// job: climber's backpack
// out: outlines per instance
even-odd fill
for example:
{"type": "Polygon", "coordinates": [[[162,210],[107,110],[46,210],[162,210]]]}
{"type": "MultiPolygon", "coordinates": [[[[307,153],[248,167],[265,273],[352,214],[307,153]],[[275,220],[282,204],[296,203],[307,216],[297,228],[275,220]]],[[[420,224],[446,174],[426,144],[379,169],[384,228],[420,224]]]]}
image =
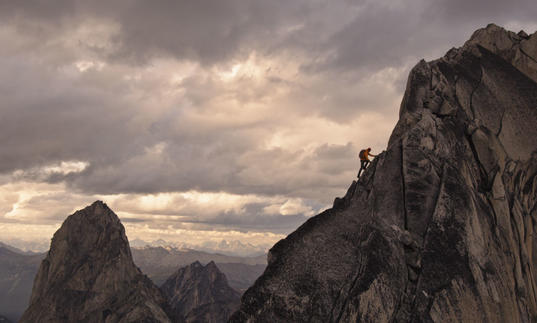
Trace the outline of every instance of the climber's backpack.
{"type": "Polygon", "coordinates": [[[364,149],[365,150],[361,150],[359,153],[359,158],[362,160],[366,160],[366,150],[364,149]]]}

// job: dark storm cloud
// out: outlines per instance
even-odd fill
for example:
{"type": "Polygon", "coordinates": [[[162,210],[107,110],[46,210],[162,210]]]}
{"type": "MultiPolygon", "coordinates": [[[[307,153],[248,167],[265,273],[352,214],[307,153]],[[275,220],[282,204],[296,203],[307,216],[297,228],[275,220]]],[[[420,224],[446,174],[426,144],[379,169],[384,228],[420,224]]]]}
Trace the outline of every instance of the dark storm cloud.
{"type": "Polygon", "coordinates": [[[299,17],[302,12],[308,9],[303,1],[290,2],[285,0],[269,1],[246,1],[238,0],[224,1],[214,0],[192,1],[178,1],[168,0],[155,2],[141,1],[131,1],[116,17],[121,23],[121,32],[116,39],[121,43],[121,51],[117,54],[119,58],[131,56],[144,59],[140,55],[152,55],[148,51],[162,52],[182,58],[190,58],[209,63],[225,60],[241,54],[245,55],[256,46],[260,46],[268,39],[275,37],[277,32],[299,17]]]}
{"type": "Polygon", "coordinates": [[[69,0],[0,1],[0,205],[2,234],[17,237],[22,233],[49,237],[64,217],[98,199],[106,200],[127,225],[130,237],[169,237],[199,244],[213,241],[218,234],[267,246],[331,204],[335,196],[342,196],[357,172],[357,150],[370,145],[376,153],[384,147],[394,123],[409,69],[422,58],[434,59],[468,39],[473,31],[491,22],[534,33],[537,4],[533,0],[503,1],[430,0],[380,1],[241,0],[157,1],[135,0],[99,1],[69,0]]]}
{"type": "Polygon", "coordinates": [[[138,113],[142,113],[136,104],[123,99],[122,94],[128,90],[119,83],[107,82],[105,89],[101,86],[101,79],[82,78],[74,80],[63,75],[62,71],[31,63],[22,59],[0,59],[0,89],[4,93],[0,107],[2,115],[0,121],[2,149],[0,153],[0,173],[72,159],[98,161],[118,162],[143,148],[142,137],[135,135],[139,131],[131,121],[138,113]]]}
{"type": "Polygon", "coordinates": [[[89,18],[104,20],[119,24],[119,30],[110,40],[116,49],[107,53],[108,58],[136,62],[145,62],[153,56],[170,55],[177,58],[198,60],[204,63],[213,63],[246,56],[253,50],[273,52],[291,50],[306,51],[312,53],[312,61],[305,64],[305,69],[317,71],[324,68],[354,69],[362,67],[396,66],[407,59],[433,54],[454,45],[453,41],[464,41],[472,30],[490,22],[501,24],[516,22],[531,23],[537,13],[536,4],[531,0],[517,0],[508,2],[500,0],[452,1],[445,0],[427,1],[422,0],[396,1],[347,1],[315,2],[299,0],[293,1],[219,0],[187,1],[162,0],[154,1],[133,0],[105,1],[57,0],[44,2],[39,0],[19,1],[2,0],[0,4],[0,17],[20,27],[23,32],[34,33],[39,41],[77,25],[89,18]]]}
{"type": "Polygon", "coordinates": [[[0,17],[16,25],[22,31],[33,34],[42,40],[41,36],[54,37],[54,31],[59,32],[82,23],[89,18],[111,22],[119,24],[119,32],[109,39],[116,50],[106,53],[109,59],[134,63],[147,62],[151,57],[169,55],[182,59],[198,60],[204,63],[215,63],[239,56],[244,56],[257,47],[263,47],[267,40],[274,39],[287,28],[300,21],[314,6],[305,1],[292,1],[278,0],[274,1],[238,0],[221,1],[217,0],[186,1],[164,0],[152,1],[134,0],[102,1],[47,1],[32,0],[23,2],[13,1],[0,1],[0,17]]]}
{"type": "Polygon", "coordinates": [[[497,24],[503,24],[515,21],[523,22],[533,22],[537,13],[537,7],[534,0],[515,0],[511,1],[491,0],[475,0],[471,1],[457,0],[435,0],[429,8],[428,13],[432,18],[436,18],[440,17],[446,21],[454,21],[467,23],[474,23],[493,22],[497,24]]]}
{"type": "Polygon", "coordinates": [[[428,1],[418,0],[410,0],[402,2],[367,2],[359,13],[347,24],[322,43],[320,51],[326,51],[322,59],[304,65],[304,71],[317,73],[324,71],[353,71],[364,69],[369,71],[388,66],[398,66],[410,61],[415,62],[422,58],[433,59],[444,54],[452,46],[461,46],[463,41],[467,40],[475,29],[485,27],[488,23],[505,24],[532,24],[537,13],[537,6],[533,0],[519,0],[511,2],[500,0],[455,1],[445,0],[428,1]]]}
{"type": "MultiPolygon", "coordinates": [[[[532,23],[537,5],[532,1],[434,1],[416,0],[401,2],[385,1],[225,1],[144,1],[140,0],[102,1],[0,1],[0,25],[14,29],[3,37],[5,47],[0,50],[1,133],[0,172],[6,173],[72,160],[86,161],[90,165],[80,173],[54,174],[47,177],[48,182],[66,181],[72,188],[93,193],[145,193],[196,190],[295,196],[331,199],[354,174],[356,145],[324,145],[322,141],[313,150],[266,148],[264,140],[279,127],[292,127],[293,121],[282,117],[255,123],[217,125],[189,116],[188,108],[202,114],[218,105],[214,97],[229,97],[241,107],[269,98],[283,86],[289,93],[288,101],[275,101],[289,110],[288,118],[322,117],[339,124],[348,123],[364,112],[390,113],[394,111],[392,100],[398,95],[383,88],[364,89],[364,83],[379,71],[413,64],[423,57],[434,58],[467,39],[473,30],[489,23],[532,23]],[[162,107],[149,98],[160,95],[163,84],[145,79],[134,82],[122,78],[153,64],[152,58],[162,57],[199,63],[202,69],[226,65],[248,57],[253,52],[269,58],[294,61],[302,67],[295,76],[270,75],[270,88],[256,88],[253,79],[234,81],[237,87],[230,91],[216,80],[195,74],[181,80],[177,86],[185,92],[180,101],[162,107]],[[101,23],[111,30],[104,37],[104,45],[95,44],[75,32],[82,26],[91,29],[101,23]],[[78,60],[97,58],[110,65],[101,71],[91,68],[81,76],[71,65],[78,60]],[[74,49],[59,41],[66,38],[77,44],[74,49]]],[[[396,71],[391,79],[382,79],[378,84],[395,85],[402,91],[401,80],[406,79],[406,71],[396,71]]]]}
{"type": "MultiPolygon", "coordinates": [[[[64,175],[63,179],[68,181],[72,187],[96,194],[135,193],[151,193],[195,190],[213,192],[223,191],[238,194],[252,194],[301,196],[311,198],[327,198],[331,200],[334,194],[340,194],[342,190],[340,183],[350,176],[349,170],[355,167],[356,148],[349,144],[345,146],[322,146],[312,153],[298,158],[295,153],[276,149],[266,151],[257,149],[254,145],[244,146],[238,150],[234,140],[240,140],[232,134],[220,133],[218,140],[214,137],[215,144],[204,146],[179,142],[169,148],[165,148],[159,156],[152,157],[136,156],[132,159],[113,165],[91,166],[81,173],[64,175]],[[228,148],[221,142],[229,140],[228,148]]],[[[54,178],[57,182],[62,175],[56,174],[54,178]]]]}

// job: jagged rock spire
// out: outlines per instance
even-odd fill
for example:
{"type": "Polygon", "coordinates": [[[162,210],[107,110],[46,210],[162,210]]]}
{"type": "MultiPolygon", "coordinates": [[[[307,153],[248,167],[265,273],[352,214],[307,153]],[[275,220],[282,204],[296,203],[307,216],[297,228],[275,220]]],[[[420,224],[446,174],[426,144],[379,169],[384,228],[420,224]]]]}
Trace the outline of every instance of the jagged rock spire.
{"type": "Polygon", "coordinates": [[[213,260],[204,266],[197,261],[190,265],[179,269],[162,285],[161,289],[168,299],[170,306],[170,311],[177,317],[184,318],[185,322],[198,322],[215,323],[226,322],[230,315],[237,309],[240,302],[240,294],[229,286],[225,276],[217,267],[213,260]]]}
{"type": "Polygon", "coordinates": [[[410,73],[400,112],[400,119],[391,136],[387,151],[378,156],[357,183],[353,183],[344,198],[336,200],[334,207],[312,218],[270,250],[268,267],[265,272],[243,296],[240,309],[231,318],[231,322],[530,322],[537,321],[537,240],[533,239],[537,218],[537,34],[513,33],[494,25],[477,31],[463,47],[451,50],[441,59],[430,62],[421,61],[410,73]]]}
{"type": "Polygon", "coordinates": [[[19,322],[171,322],[162,308],[167,302],[160,292],[144,274],[134,265],[124,228],[119,219],[101,200],[96,202],[82,210],[76,212],[67,218],[52,239],[50,250],[41,265],[34,282],[30,305],[19,322]]]}

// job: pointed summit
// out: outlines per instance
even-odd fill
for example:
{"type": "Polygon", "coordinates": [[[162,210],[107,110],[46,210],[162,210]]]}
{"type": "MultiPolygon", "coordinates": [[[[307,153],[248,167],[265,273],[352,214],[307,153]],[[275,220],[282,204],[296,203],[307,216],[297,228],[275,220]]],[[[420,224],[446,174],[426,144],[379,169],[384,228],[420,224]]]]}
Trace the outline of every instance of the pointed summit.
{"type": "Polygon", "coordinates": [[[528,322],[537,322],[537,240],[535,236],[537,215],[537,33],[525,38],[493,25],[475,32],[463,47],[451,50],[442,58],[431,62],[421,61],[410,73],[400,112],[400,118],[392,134],[386,151],[378,155],[358,181],[353,183],[344,198],[336,200],[334,207],[312,218],[270,249],[266,271],[243,296],[240,309],[230,318],[230,322],[528,322]]]}
{"type": "Polygon", "coordinates": [[[479,50],[471,50],[472,47],[484,49],[500,57],[511,64],[520,71],[537,82],[537,32],[529,35],[522,30],[517,33],[512,32],[494,24],[489,24],[486,28],[482,28],[475,31],[471,37],[462,48],[463,51],[471,51],[478,56],[481,56],[479,50]]]}
{"type": "Polygon", "coordinates": [[[225,276],[217,267],[213,261],[204,266],[197,261],[188,266],[181,268],[175,273],[162,285],[161,289],[168,299],[171,310],[176,317],[184,318],[185,322],[202,322],[213,323],[226,322],[233,311],[237,309],[240,302],[240,294],[229,286],[225,276]]]}
{"type": "Polygon", "coordinates": [[[165,306],[165,300],[159,291],[144,274],[134,265],[124,228],[116,214],[102,201],[96,201],[91,205],[74,213],[65,220],[61,227],[54,235],[48,255],[43,261],[35,279],[29,308],[25,312],[20,322],[78,322],[82,321],[101,322],[131,322],[147,320],[153,322],[170,322],[161,306],[165,306]]]}

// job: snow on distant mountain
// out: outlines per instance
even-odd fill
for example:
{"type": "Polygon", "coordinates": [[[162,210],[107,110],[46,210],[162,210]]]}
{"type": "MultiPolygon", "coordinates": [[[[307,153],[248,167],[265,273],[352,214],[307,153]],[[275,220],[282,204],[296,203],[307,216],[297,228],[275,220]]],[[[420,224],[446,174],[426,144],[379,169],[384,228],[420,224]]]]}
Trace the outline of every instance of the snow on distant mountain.
{"type": "Polygon", "coordinates": [[[15,239],[3,239],[2,242],[6,245],[10,245],[8,246],[13,247],[19,250],[14,252],[26,254],[37,254],[42,253],[48,251],[50,244],[50,239],[29,240],[15,239]]]}
{"type": "Polygon", "coordinates": [[[201,244],[195,244],[183,242],[173,242],[160,239],[153,241],[146,241],[138,238],[130,241],[129,243],[131,248],[136,248],[140,249],[146,247],[162,247],[166,249],[191,250],[201,251],[209,253],[217,253],[229,256],[244,257],[256,257],[266,254],[271,245],[255,245],[248,243],[244,243],[237,240],[229,241],[225,240],[217,241],[207,241],[201,244]]]}

